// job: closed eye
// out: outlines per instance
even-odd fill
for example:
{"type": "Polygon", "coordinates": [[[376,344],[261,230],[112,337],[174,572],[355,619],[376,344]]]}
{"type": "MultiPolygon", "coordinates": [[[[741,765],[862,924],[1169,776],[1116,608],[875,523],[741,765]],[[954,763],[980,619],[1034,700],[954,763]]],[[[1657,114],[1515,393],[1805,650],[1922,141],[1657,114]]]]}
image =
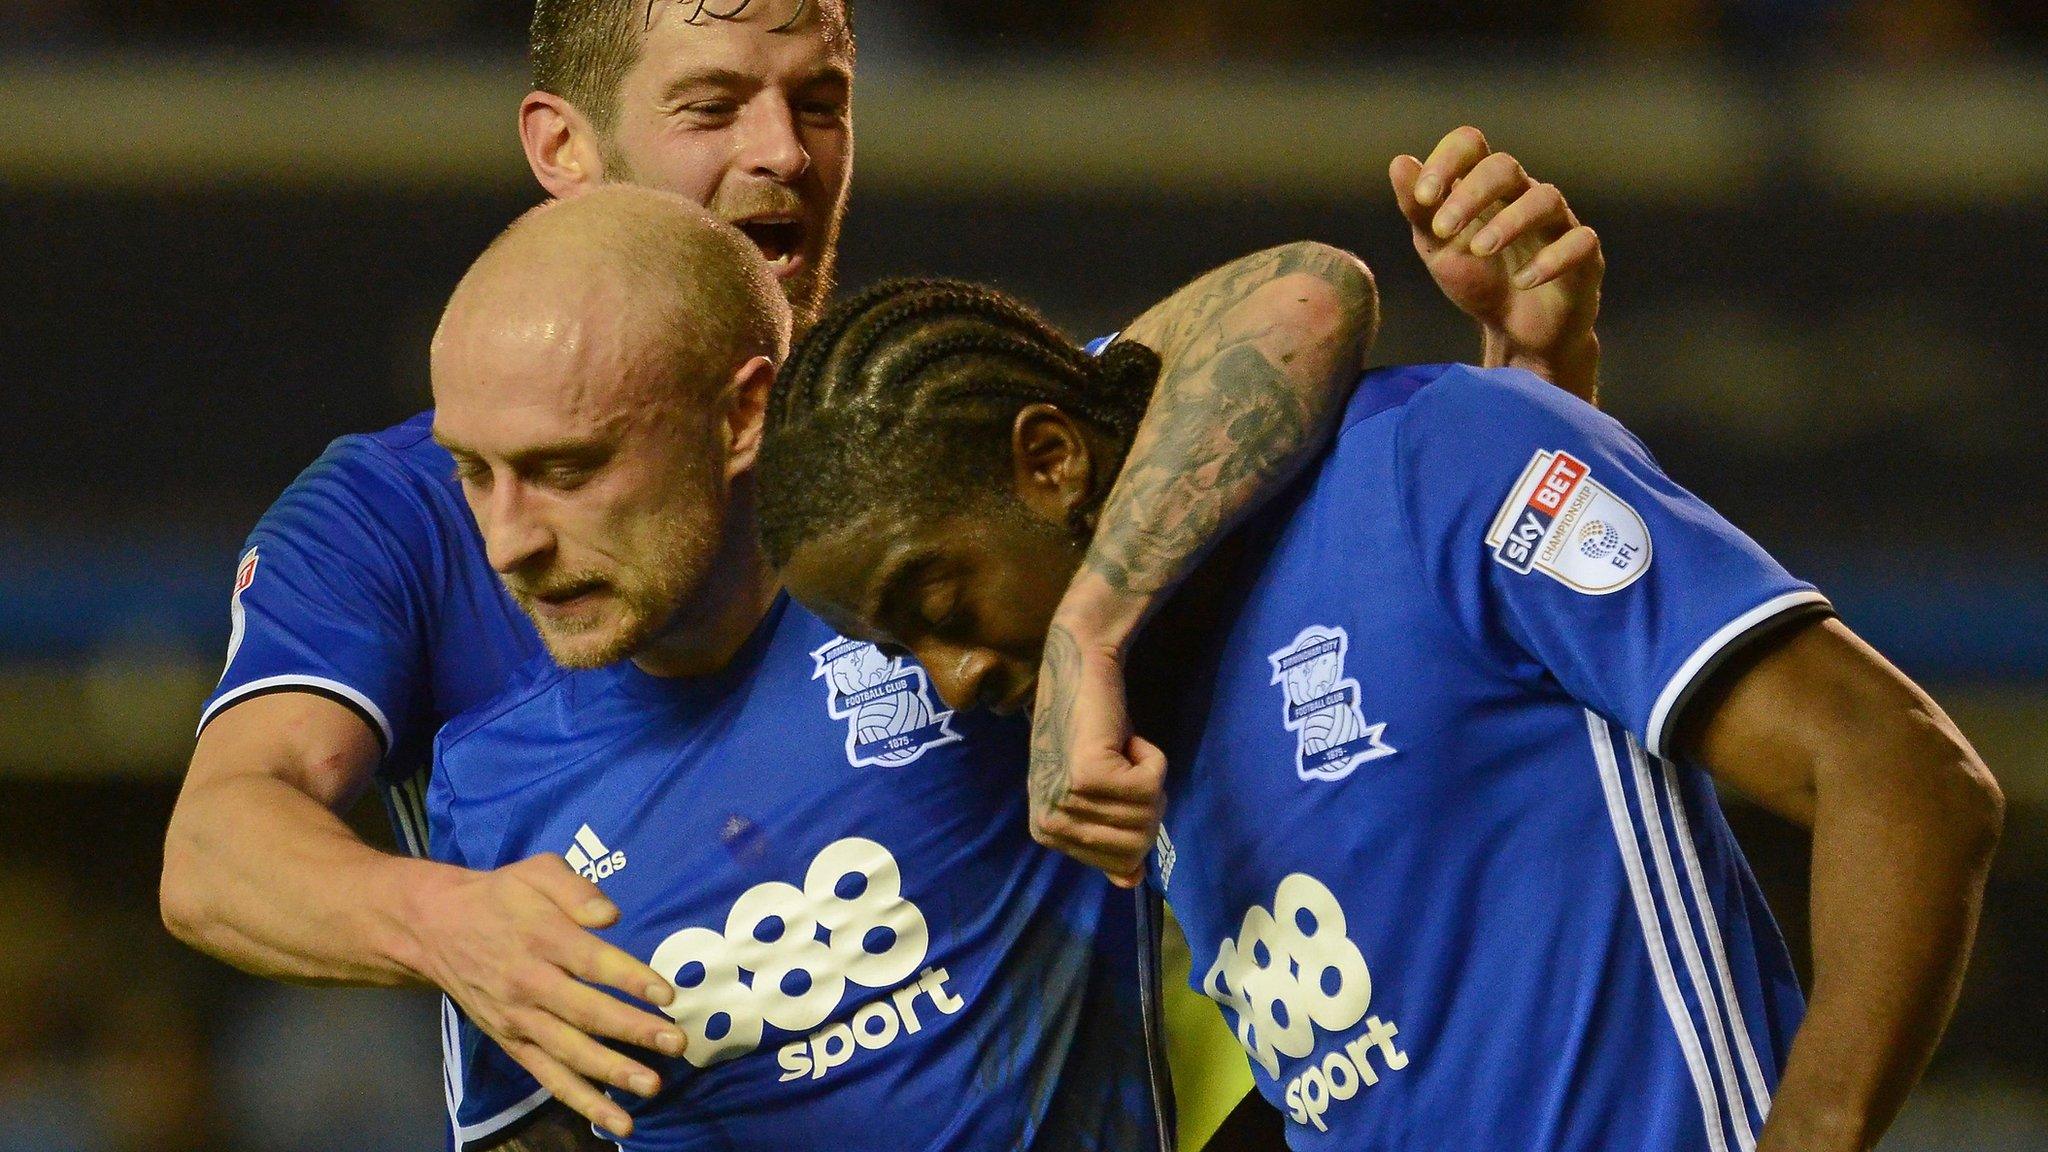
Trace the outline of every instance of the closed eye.
{"type": "Polygon", "coordinates": [[[958,623],[960,600],[957,581],[949,580],[937,580],[926,583],[920,590],[918,600],[919,614],[926,627],[935,632],[944,632],[958,623]]]}
{"type": "Polygon", "coordinates": [[[557,464],[546,467],[536,478],[537,482],[548,488],[560,491],[571,491],[588,482],[594,474],[594,468],[581,464],[557,464]]]}
{"type": "Polygon", "coordinates": [[[453,477],[459,484],[470,486],[481,486],[489,481],[489,467],[474,457],[459,456],[454,458],[453,477]]]}

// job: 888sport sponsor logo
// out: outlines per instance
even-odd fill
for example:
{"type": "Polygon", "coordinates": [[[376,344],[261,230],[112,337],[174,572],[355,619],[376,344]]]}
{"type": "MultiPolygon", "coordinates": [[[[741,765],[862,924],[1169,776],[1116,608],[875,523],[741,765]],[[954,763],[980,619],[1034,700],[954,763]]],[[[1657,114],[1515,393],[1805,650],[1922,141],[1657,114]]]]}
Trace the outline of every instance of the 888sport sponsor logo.
{"type": "Polygon", "coordinates": [[[822,1078],[863,1050],[880,1049],[921,1031],[932,1013],[950,1017],[966,1005],[945,987],[950,976],[944,968],[924,968],[930,932],[922,911],[902,894],[899,864],[884,846],[863,838],[845,838],[826,847],[813,859],[801,887],[776,880],[750,888],[734,902],[722,930],[688,927],[664,939],[649,964],[676,987],[677,997],[664,1009],[686,1035],[685,1059],[700,1069],[753,1052],[760,1044],[767,1024],[794,1033],[814,1032],[779,1049],[780,1079],[822,1078]],[[821,1027],[842,1006],[850,985],[884,991],[843,1020],[821,1027]]]}
{"type": "Polygon", "coordinates": [[[1382,1072],[1406,1069],[1410,1057],[1395,1044],[1399,1031],[1393,1023],[1368,1014],[1374,985],[1365,958],[1349,936],[1345,913],[1327,886],[1305,873],[1292,873],[1279,882],[1271,910],[1256,903],[1244,913],[1238,935],[1221,941],[1202,990],[1235,1015],[1238,1038],[1252,1060],[1271,1078],[1279,1080],[1282,1056],[1297,1060],[1315,1057],[1286,1084],[1284,1099],[1291,1119],[1328,1132],[1326,1112],[1380,1082],[1382,1072]]]}

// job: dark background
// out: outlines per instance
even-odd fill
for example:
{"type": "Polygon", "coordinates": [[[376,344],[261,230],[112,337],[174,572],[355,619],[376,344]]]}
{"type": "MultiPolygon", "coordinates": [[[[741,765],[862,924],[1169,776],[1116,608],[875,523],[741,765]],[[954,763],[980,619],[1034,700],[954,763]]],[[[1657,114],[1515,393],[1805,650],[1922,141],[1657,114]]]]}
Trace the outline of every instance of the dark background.
{"type": "MultiPolygon", "coordinates": [[[[1608,248],[1606,400],[1673,472],[1835,597],[1846,618],[1952,709],[2005,785],[2012,810],[1976,964],[1948,1042],[1888,1149],[2048,1149],[2048,513],[2048,66],[2048,20],[2017,0],[1600,0],[1576,4],[1051,1],[1023,6],[870,0],[862,9],[861,151],[842,280],[924,271],[991,279],[1028,295],[1081,336],[1109,331],[1195,273],[1258,246],[1309,235],[1357,249],[1378,271],[1387,315],[1381,360],[1472,358],[1478,340],[1422,275],[1384,182],[1387,161],[1470,119],[1565,190],[1608,248]]],[[[439,1146],[435,1037],[424,1000],[383,993],[290,990],[244,980],[172,944],[154,920],[157,853],[200,699],[217,673],[237,544],[267,503],[334,435],[386,426],[426,405],[425,344],[446,293],[482,245],[536,197],[513,142],[523,5],[0,1],[0,656],[0,1151],[353,1150],[439,1146]]],[[[1805,948],[1802,838],[1734,800],[1733,815],[1798,952],[1805,948]]]]}

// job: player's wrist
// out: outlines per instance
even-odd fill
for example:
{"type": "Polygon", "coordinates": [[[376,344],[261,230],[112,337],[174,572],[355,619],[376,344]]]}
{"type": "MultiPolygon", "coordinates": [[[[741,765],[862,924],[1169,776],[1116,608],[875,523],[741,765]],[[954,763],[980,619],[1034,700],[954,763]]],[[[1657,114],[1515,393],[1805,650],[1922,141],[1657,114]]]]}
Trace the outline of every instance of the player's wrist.
{"type": "Polygon", "coordinates": [[[389,857],[389,887],[395,898],[378,906],[394,913],[380,917],[373,927],[372,946],[376,953],[400,974],[417,984],[441,987],[442,974],[436,960],[438,953],[437,934],[449,925],[448,898],[463,879],[463,869],[416,859],[389,857]]]}
{"type": "Polygon", "coordinates": [[[1868,1117],[1850,1109],[1821,1108],[1796,1106],[1789,1108],[1774,1108],[1764,1131],[1758,1140],[1757,1152],[1861,1152],[1870,1147],[1868,1117]]]}
{"type": "Polygon", "coordinates": [[[1091,650],[1104,650],[1121,659],[1151,607],[1153,597],[1121,590],[1085,564],[1071,584],[1054,612],[1052,625],[1065,630],[1080,645],[1091,650]]]}
{"type": "Polygon", "coordinates": [[[1498,363],[1489,365],[1519,368],[1541,377],[1577,395],[1590,398],[1597,390],[1602,349],[1597,335],[1590,331],[1558,344],[1542,348],[1521,348],[1507,340],[1505,335],[1489,331],[1487,345],[1490,356],[1498,355],[1498,363]]]}

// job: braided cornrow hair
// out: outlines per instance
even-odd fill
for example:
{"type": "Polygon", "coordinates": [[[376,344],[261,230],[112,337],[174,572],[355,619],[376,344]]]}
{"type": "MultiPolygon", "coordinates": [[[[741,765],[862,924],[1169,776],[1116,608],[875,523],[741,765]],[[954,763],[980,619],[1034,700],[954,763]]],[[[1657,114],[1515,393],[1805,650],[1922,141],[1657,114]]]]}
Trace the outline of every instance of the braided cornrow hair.
{"type": "Polygon", "coordinates": [[[909,512],[1005,504],[1011,474],[1010,432],[1018,412],[1034,403],[1051,403],[1108,435],[1118,446],[1081,513],[1092,513],[1106,495],[1150,398],[1160,367],[1157,356],[1141,345],[1120,341],[1093,358],[1022,302],[990,287],[954,280],[901,279],[882,282],[840,303],[821,317],[790,357],[770,401],[759,469],[761,533],[772,564],[784,565],[799,546],[889,504],[909,512]]]}

